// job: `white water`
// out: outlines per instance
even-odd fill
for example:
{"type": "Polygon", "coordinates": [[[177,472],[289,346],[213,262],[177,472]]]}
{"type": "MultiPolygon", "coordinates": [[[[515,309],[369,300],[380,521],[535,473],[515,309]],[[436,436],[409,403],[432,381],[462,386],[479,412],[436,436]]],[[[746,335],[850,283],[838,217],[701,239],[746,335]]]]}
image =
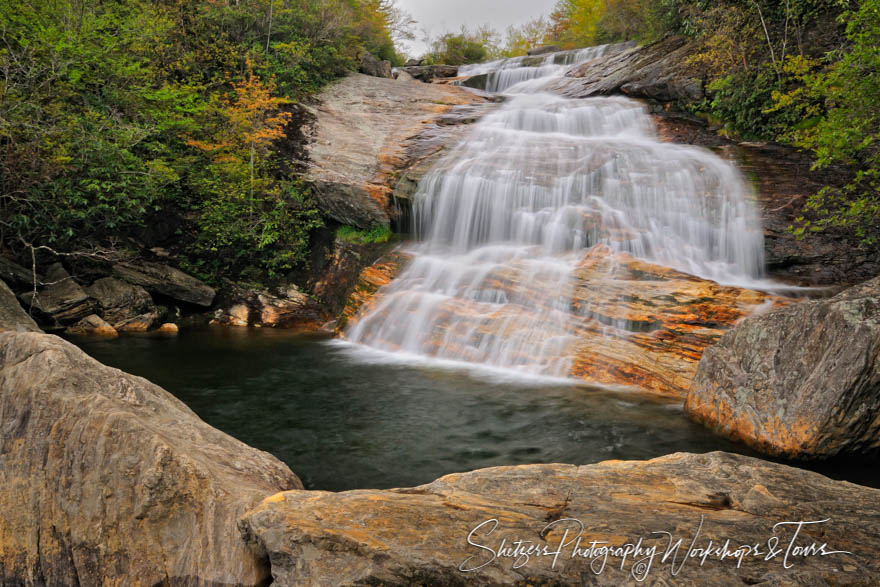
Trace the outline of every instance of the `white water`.
{"type": "MultiPolygon", "coordinates": [[[[447,155],[421,183],[413,205],[419,239],[412,264],[383,291],[377,307],[346,332],[348,340],[382,350],[511,369],[547,376],[567,376],[573,349],[577,344],[572,306],[575,270],[588,248],[600,244],[654,263],[727,284],[749,284],[760,278],[763,266],[763,240],[760,222],[746,186],[735,167],[706,150],[658,142],[652,120],[638,102],[619,97],[570,100],[539,91],[542,86],[563,74],[569,66],[555,63],[567,58],[550,54],[540,67],[521,67],[522,58],[473,66],[462,74],[490,73],[489,86],[510,95],[500,108],[477,123],[470,136],[447,155]]],[[[584,62],[602,54],[602,47],[573,53],[575,62],[584,62]]]]}

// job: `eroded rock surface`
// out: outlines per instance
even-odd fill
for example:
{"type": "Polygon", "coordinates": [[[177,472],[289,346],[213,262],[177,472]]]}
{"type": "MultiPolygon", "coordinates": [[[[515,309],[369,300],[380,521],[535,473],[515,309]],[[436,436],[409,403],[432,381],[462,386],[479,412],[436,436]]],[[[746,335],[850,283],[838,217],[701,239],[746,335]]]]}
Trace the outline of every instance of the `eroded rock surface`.
{"type": "Polygon", "coordinates": [[[880,564],[875,556],[880,548],[880,491],[825,478],[818,474],[738,455],[718,452],[702,455],[680,453],[644,462],[611,461],[590,466],[538,465],[493,468],[446,476],[432,483],[412,489],[364,490],[339,493],[294,491],[275,495],[246,515],[241,525],[246,537],[268,553],[276,584],[305,586],[342,585],[637,585],[633,573],[656,585],[710,585],[759,584],[778,585],[873,584],[880,580],[880,564]],[[589,553],[590,541],[599,541],[596,547],[636,544],[641,537],[643,550],[655,546],[659,551],[648,570],[645,552],[636,557],[610,554],[603,569],[601,556],[576,556],[576,546],[589,553]],[[689,548],[722,547],[728,539],[731,553],[744,545],[756,545],[760,552],[726,559],[710,554],[702,565],[699,554],[685,561],[689,548]],[[519,541],[522,548],[532,546],[552,552],[562,547],[554,568],[554,556],[510,556],[519,541]],[[827,551],[849,551],[825,556],[784,555],[789,547],[822,547],[827,551]],[[661,561],[669,545],[683,539],[676,557],[661,561]],[[775,523],[829,521],[802,527],[795,539],[793,527],[775,523]],[[770,539],[777,537],[776,556],[768,557],[770,539]],[[492,558],[506,539],[507,556],[492,558]],[[469,532],[490,520],[497,520],[479,528],[468,541],[469,532]]]}
{"type": "Polygon", "coordinates": [[[280,490],[302,488],[299,479],[273,456],[252,448],[211,427],[170,394],[143,379],[102,365],[69,343],[54,336],[35,333],[0,332],[0,585],[257,585],[268,579],[266,562],[249,549],[236,530],[237,519],[261,499],[280,490]]]}
{"type": "Polygon", "coordinates": [[[554,85],[555,90],[571,98],[582,98],[597,95],[607,95],[619,93],[638,98],[647,98],[663,102],[700,100],[704,94],[703,82],[694,73],[686,60],[699,49],[697,45],[681,37],[669,37],[657,42],[601,57],[572,69],[564,78],[554,85]]]}
{"type": "MultiPolygon", "coordinates": [[[[353,74],[331,85],[320,94],[314,126],[309,133],[313,139],[308,147],[310,163],[304,178],[314,186],[321,212],[340,223],[367,229],[379,225],[387,226],[399,216],[392,195],[402,173],[415,163],[409,154],[411,142],[427,131],[443,136],[444,128],[453,128],[439,121],[455,107],[482,103],[482,99],[460,88],[412,83],[353,74]]],[[[449,133],[449,141],[454,140],[456,135],[449,133]]]]}
{"type": "MultiPolygon", "coordinates": [[[[542,335],[545,339],[557,338],[571,341],[560,347],[557,354],[570,360],[569,376],[609,385],[636,387],[654,394],[684,399],[703,351],[736,323],[752,313],[791,303],[788,299],[749,289],[726,286],[667,268],[640,261],[627,254],[615,254],[607,246],[595,246],[583,257],[575,273],[572,298],[563,330],[549,330],[542,335]]],[[[478,325],[482,344],[490,344],[492,339],[516,336],[534,336],[535,314],[542,311],[546,293],[559,285],[553,281],[525,281],[520,266],[513,264],[509,266],[496,266],[484,279],[509,299],[534,299],[534,308],[512,303],[488,316],[479,302],[469,298],[450,298],[442,307],[443,320],[434,327],[431,348],[436,352],[440,345],[452,345],[457,349],[469,349],[472,333],[461,325],[478,325]]],[[[365,269],[340,320],[340,325],[352,326],[366,314],[382,310],[383,287],[395,278],[409,258],[405,253],[398,252],[365,269]]],[[[518,364],[529,364],[533,357],[525,355],[515,357],[518,364]]],[[[383,341],[387,348],[393,348],[394,342],[383,341]]]]}
{"type": "Polygon", "coordinates": [[[880,277],[825,300],[811,301],[747,319],[705,351],[685,405],[688,416],[728,437],[742,441],[765,453],[793,458],[821,459],[841,455],[877,456],[880,452],[880,277]]]}

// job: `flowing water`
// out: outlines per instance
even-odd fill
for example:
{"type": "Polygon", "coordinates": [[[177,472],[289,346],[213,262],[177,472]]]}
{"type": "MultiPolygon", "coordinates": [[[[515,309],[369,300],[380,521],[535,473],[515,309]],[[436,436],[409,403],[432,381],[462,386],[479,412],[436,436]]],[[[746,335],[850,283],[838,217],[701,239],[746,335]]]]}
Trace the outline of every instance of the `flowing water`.
{"type": "MultiPolygon", "coordinates": [[[[606,48],[601,47],[544,57],[538,67],[526,66],[522,57],[463,69],[461,74],[488,74],[487,88],[506,93],[504,105],[477,123],[466,140],[447,155],[421,183],[413,203],[419,244],[407,269],[383,291],[378,305],[346,332],[347,341],[377,350],[512,369],[527,374],[561,377],[568,375],[579,344],[578,327],[595,316],[589,304],[572,311],[576,271],[591,248],[602,247],[612,256],[621,253],[724,284],[749,285],[759,282],[763,268],[763,241],[760,220],[745,182],[732,164],[703,149],[659,142],[652,120],[640,103],[622,97],[569,100],[541,90],[557,79],[574,63],[587,61],[601,55],[606,48]]],[[[628,336],[626,324],[609,324],[602,336],[628,336]]]]}

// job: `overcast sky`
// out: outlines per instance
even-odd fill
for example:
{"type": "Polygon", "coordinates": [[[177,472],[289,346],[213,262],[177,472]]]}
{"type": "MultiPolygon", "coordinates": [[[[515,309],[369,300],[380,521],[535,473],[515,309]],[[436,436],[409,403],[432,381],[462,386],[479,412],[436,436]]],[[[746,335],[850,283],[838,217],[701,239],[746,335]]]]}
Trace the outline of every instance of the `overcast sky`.
{"type": "Polygon", "coordinates": [[[447,31],[457,31],[464,24],[473,29],[487,23],[503,34],[509,25],[520,25],[534,18],[549,15],[557,0],[397,0],[397,5],[410,14],[417,22],[416,40],[407,44],[410,55],[421,55],[426,51],[426,47],[422,41],[423,29],[428,31],[435,37],[447,31]]]}

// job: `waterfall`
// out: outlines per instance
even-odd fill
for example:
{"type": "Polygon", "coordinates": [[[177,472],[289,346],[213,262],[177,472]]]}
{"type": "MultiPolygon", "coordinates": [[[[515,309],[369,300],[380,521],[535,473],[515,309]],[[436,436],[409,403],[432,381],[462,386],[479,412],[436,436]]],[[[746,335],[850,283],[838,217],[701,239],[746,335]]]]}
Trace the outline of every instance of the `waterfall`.
{"type": "MultiPolygon", "coordinates": [[[[659,142],[652,120],[640,103],[620,96],[572,100],[540,91],[543,85],[563,75],[569,65],[601,57],[604,47],[544,56],[538,66],[518,58],[463,68],[462,75],[488,74],[489,88],[509,95],[501,107],[477,123],[466,140],[450,151],[422,181],[413,202],[418,244],[413,247],[414,259],[398,278],[385,288],[376,306],[344,334],[349,341],[378,349],[562,377],[568,375],[584,321],[593,317],[590,307],[573,303],[577,269],[589,252],[625,253],[639,259],[726,284],[744,284],[761,277],[763,266],[763,239],[759,219],[747,187],[735,167],[705,149],[659,142]]],[[[625,336],[611,323],[603,335],[625,336]]],[[[591,295],[601,298],[601,287],[591,295]]]]}

